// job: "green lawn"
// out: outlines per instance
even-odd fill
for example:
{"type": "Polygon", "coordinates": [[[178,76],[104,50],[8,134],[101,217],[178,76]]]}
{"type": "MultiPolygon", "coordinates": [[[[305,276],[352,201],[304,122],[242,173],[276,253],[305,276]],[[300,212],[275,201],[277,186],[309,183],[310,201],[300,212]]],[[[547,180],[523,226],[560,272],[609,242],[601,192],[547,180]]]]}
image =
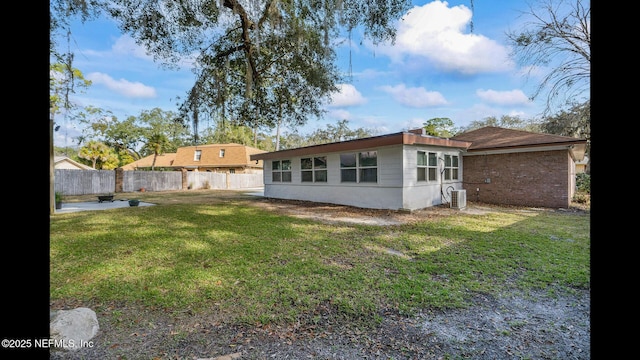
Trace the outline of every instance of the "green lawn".
{"type": "Polygon", "coordinates": [[[202,198],[203,192],[151,193],[136,196],[143,201],[157,202],[156,206],[51,215],[50,236],[50,295],[52,301],[107,303],[116,302],[158,307],[170,312],[190,312],[222,311],[233,322],[281,323],[307,317],[322,306],[350,320],[377,321],[381,311],[391,310],[409,314],[420,308],[466,307],[475,292],[495,294],[508,290],[545,289],[549,292],[590,288],[590,214],[534,210],[518,211],[513,209],[482,215],[458,214],[446,217],[426,219],[421,223],[393,226],[333,225],[281,215],[251,205],[251,199],[234,200],[223,196],[221,191],[208,191],[202,198]]]}

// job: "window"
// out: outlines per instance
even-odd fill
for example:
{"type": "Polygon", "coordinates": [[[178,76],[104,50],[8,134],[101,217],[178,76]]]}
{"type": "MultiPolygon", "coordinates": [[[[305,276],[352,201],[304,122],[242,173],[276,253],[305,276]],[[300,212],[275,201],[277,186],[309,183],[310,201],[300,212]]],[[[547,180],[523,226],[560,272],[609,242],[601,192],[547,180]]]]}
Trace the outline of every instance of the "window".
{"type": "Polygon", "coordinates": [[[356,175],[356,153],[350,154],[340,154],[341,178],[342,182],[357,182],[356,175]]]}
{"type": "Polygon", "coordinates": [[[377,182],[377,151],[370,151],[366,152],[341,154],[340,156],[341,178],[341,182],[377,182]]]}
{"type": "Polygon", "coordinates": [[[326,155],[321,157],[307,158],[301,158],[301,182],[327,182],[327,164],[326,155]]]}
{"type": "Polygon", "coordinates": [[[452,155],[445,155],[444,179],[445,180],[459,180],[459,160],[458,156],[452,155]]]}
{"type": "Polygon", "coordinates": [[[194,157],[194,161],[200,161],[201,157],[201,155],[202,151],[200,150],[195,150],[194,157]]]}
{"type": "Polygon", "coordinates": [[[277,161],[272,161],[272,182],[291,182],[291,160],[279,160],[277,161]]]}
{"type": "Polygon", "coordinates": [[[418,181],[437,181],[437,154],[432,152],[418,151],[417,166],[418,177],[417,178],[418,181]]]}
{"type": "Polygon", "coordinates": [[[224,157],[225,153],[225,149],[220,149],[219,153],[219,157],[222,157],[220,158],[224,157]]]}

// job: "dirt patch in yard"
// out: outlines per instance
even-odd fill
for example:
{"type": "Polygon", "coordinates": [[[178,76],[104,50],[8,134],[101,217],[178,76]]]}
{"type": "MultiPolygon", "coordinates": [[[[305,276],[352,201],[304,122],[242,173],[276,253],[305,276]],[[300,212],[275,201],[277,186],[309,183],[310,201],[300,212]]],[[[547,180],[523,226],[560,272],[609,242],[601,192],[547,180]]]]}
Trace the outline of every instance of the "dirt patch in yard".
{"type": "Polygon", "coordinates": [[[490,204],[470,203],[463,209],[457,209],[451,208],[447,205],[440,205],[412,211],[369,209],[359,208],[350,206],[303,201],[260,198],[250,202],[254,205],[278,213],[301,218],[313,219],[324,222],[333,223],[339,222],[370,225],[397,225],[422,221],[439,217],[464,214],[481,215],[493,212],[517,211],[515,212],[535,211],[587,212],[588,208],[575,206],[569,209],[550,209],[540,208],[499,206],[490,204]]]}
{"type": "Polygon", "coordinates": [[[498,298],[478,294],[469,309],[423,313],[410,317],[387,312],[380,314],[383,320],[378,327],[362,329],[341,321],[331,313],[330,307],[317,309],[321,319],[316,315],[313,323],[301,319],[298,323],[285,326],[269,325],[228,325],[212,311],[211,316],[171,315],[158,309],[117,306],[96,308],[101,329],[93,341],[94,345],[73,351],[52,350],[50,359],[195,359],[206,360],[251,359],[432,359],[476,359],[485,360],[508,359],[590,359],[590,296],[588,291],[580,291],[551,298],[547,293],[515,294],[498,298]],[[118,319],[126,319],[126,323],[114,320],[113,308],[119,312],[118,319]]]}

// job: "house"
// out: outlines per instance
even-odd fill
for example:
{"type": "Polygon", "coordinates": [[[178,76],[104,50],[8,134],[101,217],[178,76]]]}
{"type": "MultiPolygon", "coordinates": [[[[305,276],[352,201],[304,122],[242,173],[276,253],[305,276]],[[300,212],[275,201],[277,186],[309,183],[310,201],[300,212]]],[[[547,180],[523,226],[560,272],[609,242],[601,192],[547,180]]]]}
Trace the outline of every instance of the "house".
{"type": "MultiPolygon", "coordinates": [[[[250,155],[263,153],[267,151],[235,143],[229,143],[225,144],[214,144],[179,147],[175,153],[167,153],[156,156],[155,170],[179,170],[212,172],[233,173],[262,173],[263,170],[261,161],[250,160],[250,155]]],[[[155,155],[150,155],[146,157],[129,164],[122,167],[125,170],[150,170],[155,155]]]]}
{"type": "Polygon", "coordinates": [[[472,142],[441,138],[425,135],[423,129],[418,130],[332,143],[251,155],[251,160],[264,161],[264,197],[302,200],[378,209],[413,210],[447,203],[452,190],[459,190],[463,188],[462,155],[472,142]]]}
{"type": "Polygon", "coordinates": [[[123,166],[122,167],[123,170],[151,170],[153,164],[155,170],[175,170],[173,164],[175,159],[176,153],[166,153],[157,155],[154,165],[153,163],[154,159],[154,155],[150,155],[123,166]]]}
{"type": "Polygon", "coordinates": [[[96,170],[90,166],[85,165],[71,159],[65,156],[54,156],[54,169],[81,170],[96,170]]]}
{"type": "Polygon", "coordinates": [[[586,148],[586,140],[569,137],[493,127],[485,127],[454,136],[451,140],[466,141],[472,144],[463,155],[464,165],[463,187],[466,191],[467,199],[494,204],[559,208],[568,208],[576,190],[576,162],[583,160],[586,148]]]}
{"type": "Polygon", "coordinates": [[[581,161],[577,161],[576,164],[576,173],[585,173],[586,171],[587,165],[589,161],[589,157],[585,156],[584,157],[581,161]]]}
{"type": "Polygon", "coordinates": [[[584,157],[586,141],[574,138],[491,127],[486,127],[447,139],[426,135],[423,129],[353,140],[251,155],[251,160],[264,160],[264,197],[331,203],[367,208],[411,211],[443,204],[454,204],[459,199],[453,195],[463,194],[465,204],[467,198],[481,202],[500,204],[567,208],[575,191],[575,163],[584,157]]]}
{"type": "Polygon", "coordinates": [[[183,147],[177,149],[173,166],[182,169],[189,171],[223,172],[228,173],[262,173],[263,169],[263,165],[261,161],[257,161],[250,159],[251,155],[264,153],[267,151],[235,143],[228,143],[226,144],[214,144],[183,147]]]}

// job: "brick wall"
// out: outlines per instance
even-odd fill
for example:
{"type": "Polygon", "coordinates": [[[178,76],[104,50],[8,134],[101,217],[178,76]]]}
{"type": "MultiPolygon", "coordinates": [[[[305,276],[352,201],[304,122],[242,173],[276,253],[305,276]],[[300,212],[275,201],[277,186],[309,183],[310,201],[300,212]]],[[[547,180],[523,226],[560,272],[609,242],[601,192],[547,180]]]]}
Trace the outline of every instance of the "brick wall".
{"type": "Polygon", "coordinates": [[[571,170],[569,154],[565,149],[556,151],[528,152],[503,154],[468,156],[463,157],[463,187],[467,190],[467,200],[487,203],[524,206],[558,208],[569,208],[573,191],[571,191],[571,170]]]}

